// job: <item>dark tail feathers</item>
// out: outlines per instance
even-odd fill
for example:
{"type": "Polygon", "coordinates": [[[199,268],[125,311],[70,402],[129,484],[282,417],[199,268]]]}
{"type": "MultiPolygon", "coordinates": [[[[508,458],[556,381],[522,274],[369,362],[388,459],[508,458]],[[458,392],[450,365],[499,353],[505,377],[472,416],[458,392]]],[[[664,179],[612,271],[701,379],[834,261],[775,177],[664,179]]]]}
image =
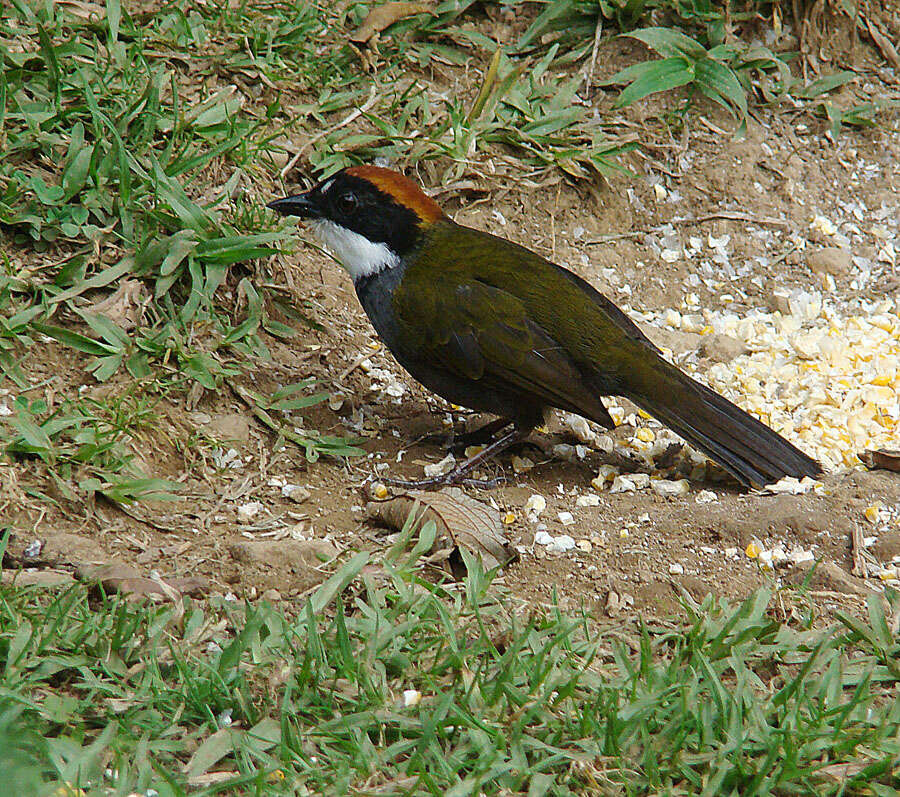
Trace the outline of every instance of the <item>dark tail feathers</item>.
{"type": "Polygon", "coordinates": [[[666,390],[654,390],[655,396],[664,395],[663,399],[641,395],[627,395],[631,400],[722,466],[743,483],[750,486],[761,487],[787,476],[817,478],[822,472],[821,465],[764,424],[720,395],[667,363],[666,390]]]}

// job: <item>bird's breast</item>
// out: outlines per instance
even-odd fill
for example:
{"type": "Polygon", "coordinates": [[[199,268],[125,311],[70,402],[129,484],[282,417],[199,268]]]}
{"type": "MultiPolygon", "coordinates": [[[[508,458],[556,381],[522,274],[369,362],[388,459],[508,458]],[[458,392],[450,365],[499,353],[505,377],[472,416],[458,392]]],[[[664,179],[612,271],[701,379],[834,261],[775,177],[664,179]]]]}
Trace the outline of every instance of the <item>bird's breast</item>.
{"type": "Polygon", "coordinates": [[[367,277],[356,280],[355,287],[360,302],[380,338],[402,364],[415,355],[416,346],[408,330],[404,329],[395,308],[395,297],[406,268],[402,264],[393,268],[387,269],[367,277]]]}

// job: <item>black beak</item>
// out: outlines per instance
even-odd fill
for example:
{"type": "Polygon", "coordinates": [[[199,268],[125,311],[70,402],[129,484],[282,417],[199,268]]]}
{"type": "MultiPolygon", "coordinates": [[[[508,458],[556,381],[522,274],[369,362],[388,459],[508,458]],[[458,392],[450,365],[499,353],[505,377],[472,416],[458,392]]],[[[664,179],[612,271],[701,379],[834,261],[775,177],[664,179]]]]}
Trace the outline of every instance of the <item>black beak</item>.
{"type": "Polygon", "coordinates": [[[295,216],[303,218],[321,218],[322,214],[316,201],[310,197],[311,191],[306,193],[287,197],[275,200],[267,204],[267,207],[282,215],[289,216],[295,216]]]}

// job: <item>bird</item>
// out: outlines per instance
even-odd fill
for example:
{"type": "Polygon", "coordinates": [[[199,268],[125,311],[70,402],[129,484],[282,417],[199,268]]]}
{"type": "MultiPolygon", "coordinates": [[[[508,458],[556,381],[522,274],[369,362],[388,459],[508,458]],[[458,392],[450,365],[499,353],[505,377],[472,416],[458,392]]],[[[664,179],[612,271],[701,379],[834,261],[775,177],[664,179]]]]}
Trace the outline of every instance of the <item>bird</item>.
{"type": "Polygon", "coordinates": [[[761,488],[786,476],[816,478],[822,473],[821,465],[753,416],[667,361],[659,350],[621,309],[577,274],[516,243],[456,222],[413,180],[387,167],[364,164],[343,168],[302,193],[279,198],[266,206],[281,215],[301,217],[350,275],[359,300],[379,337],[404,369],[418,382],[453,404],[499,417],[484,428],[484,439],[493,442],[443,476],[400,484],[426,489],[467,482],[475,466],[528,437],[553,408],[574,413],[611,429],[616,425],[601,398],[624,396],[720,465],[746,487],[761,488]]]}

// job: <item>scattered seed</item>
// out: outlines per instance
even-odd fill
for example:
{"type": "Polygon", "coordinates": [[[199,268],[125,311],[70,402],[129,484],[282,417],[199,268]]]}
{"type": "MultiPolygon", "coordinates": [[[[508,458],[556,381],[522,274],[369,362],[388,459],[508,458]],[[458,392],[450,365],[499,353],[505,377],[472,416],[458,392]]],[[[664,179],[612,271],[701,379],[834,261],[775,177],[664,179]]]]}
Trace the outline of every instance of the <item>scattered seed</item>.
{"type": "Polygon", "coordinates": [[[371,493],[376,499],[383,500],[389,496],[389,491],[385,484],[378,482],[374,482],[371,486],[371,493]]]}
{"type": "Polygon", "coordinates": [[[687,494],[690,489],[688,480],[682,479],[675,481],[663,479],[651,480],[650,485],[652,490],[659,495],[666,498],[671,498],[687,494]]]}
{"type": "Polygon", "coordinates": [[[529,457],[521,457],[516,455],[512,457],[512,465],[514,472],[519,473],[525,472],[532,469],[535,463],[529,457]]]}
{"type": "Polygon", "coordinates": [[[424,473],[427,478],[433,478],[447,474],[455,467],[456,463],[455,457],[451,454],[447,454],[440,462],[424,466],[424,473]]]}
{"type": "Polygon", "coordinates": [[[541,494],[534,494],[529,497],[524,506],[524,510],[529,519],[534,520],[546,509],[546,499],[541,494]]]}

